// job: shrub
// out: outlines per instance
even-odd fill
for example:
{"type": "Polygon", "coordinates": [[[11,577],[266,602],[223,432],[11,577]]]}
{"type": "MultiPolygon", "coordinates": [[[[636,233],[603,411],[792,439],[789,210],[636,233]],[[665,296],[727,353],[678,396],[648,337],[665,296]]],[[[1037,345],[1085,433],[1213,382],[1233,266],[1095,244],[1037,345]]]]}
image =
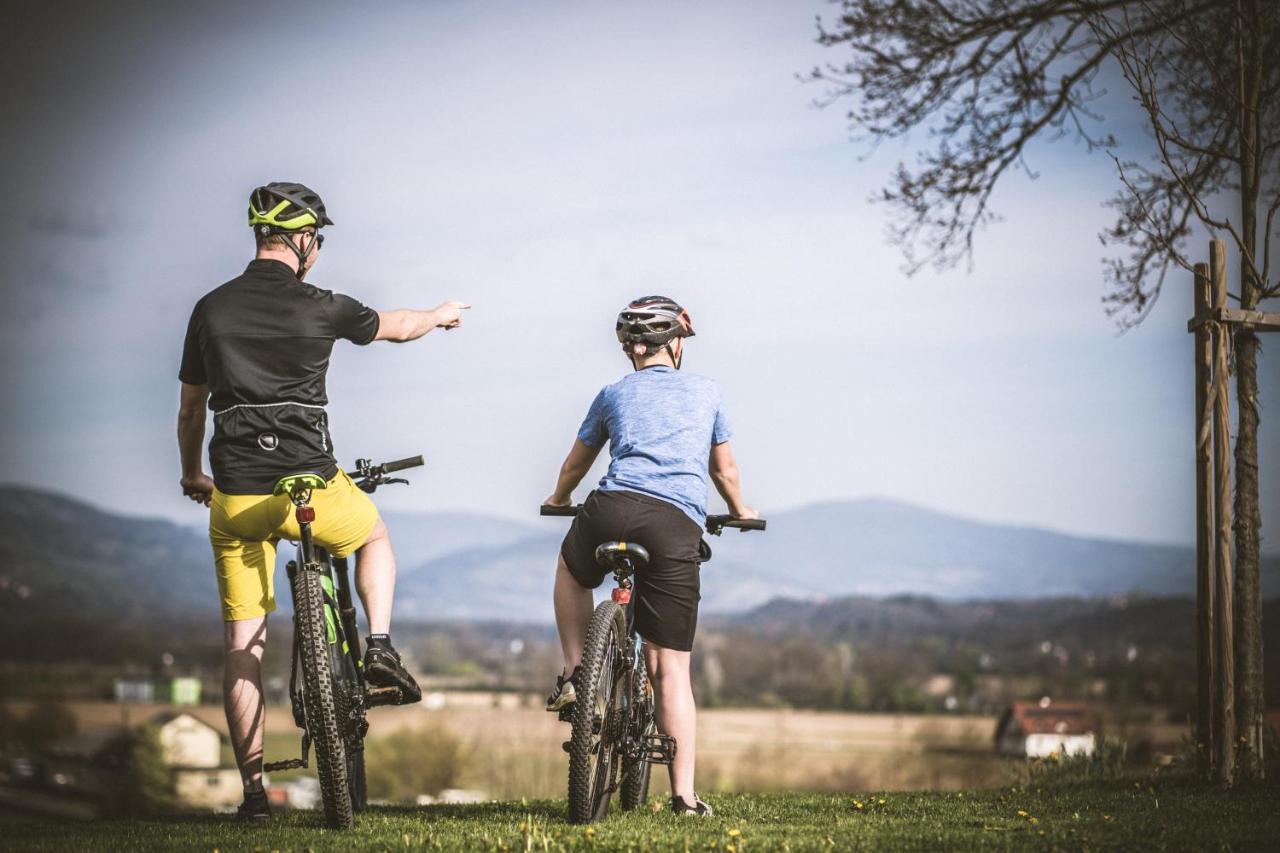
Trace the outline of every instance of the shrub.
{"type": "Polygon", "coordinates": [[[166,764],[157,726],[149,725],[137,730],[121,733],[102,750],[110,766],[117,767],[120,774],[118,785],[113,789],[110,805],[112,813],[129,816],[139,816],[160,814],[176,810],[178,806],[171,770],[166,764]]]}
{"type": "Polygon", "coordinates": [[[368,791],[371,798],[413,802],[420,795],[438,795],[443,789],[455,787],[466,759],[466,751],[462,742],[455,734],[441,725],[436,724],[420,729],[403,729],[387,736],[366,741],[366,760],[368,791]]]}

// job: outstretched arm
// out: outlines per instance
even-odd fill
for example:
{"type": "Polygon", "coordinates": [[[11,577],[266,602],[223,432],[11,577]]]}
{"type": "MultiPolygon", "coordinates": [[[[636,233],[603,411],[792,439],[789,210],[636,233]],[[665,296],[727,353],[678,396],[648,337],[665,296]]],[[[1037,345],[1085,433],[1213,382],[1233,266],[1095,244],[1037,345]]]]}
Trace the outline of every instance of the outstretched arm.
{"type": "Polygon", "coordinates": [[[213,482],[203,471],[202,458],[206,418],[206,407],[209,396],[208,386],[181,383],[180,404],[177,426],[177,432],[182,473],[180,483],[184,494],[198,503],[209,505],[212,496],[213,482]]]}
{"type": "Polygon", "coordinates": [[[555,490],[551,496],[544,501],[544,505],[563,506],[570,504],[573,491],[587,473],[600,451],[599,447],[592,448],[576,438],[574,443],[561,468],[555,490]]]}
{"type": "Polygon", "coordinates": [[[740,494],[740,481],[738,467],[728,441],[726,441],[712,446],[709,462],[709,473],[717,490],[726,503],[730,514],[739,519],[753,519],[758,517],[758,513],[743,503],[740,494]]]}
{"type": "Polygon", "coordinates": [[[457,301],[447,301],[430,310],[402,309],[378,312],[379,326],[375,341],[385,340],[399,343],[415,340],[425,335],[435,328],[453,329],[461,325],[461,310],[469,309],[470,305],[457,301]]]}

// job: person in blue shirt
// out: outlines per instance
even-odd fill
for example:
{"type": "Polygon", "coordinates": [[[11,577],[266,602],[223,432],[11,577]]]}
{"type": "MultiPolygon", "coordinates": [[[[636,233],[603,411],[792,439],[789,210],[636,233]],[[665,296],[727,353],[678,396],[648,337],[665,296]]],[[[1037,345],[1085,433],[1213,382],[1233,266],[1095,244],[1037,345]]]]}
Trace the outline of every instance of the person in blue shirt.
{"type": "Polygon", "coordinates": [[[606,572],[595,563],[594,549],[604,541],[634,541],[649,550],[650,562],[636,575],[633,601],[637,633],[643,638],[646,664],[654,686],[658,729],[676,740],[677,748],[670,772],[673,812],[707,816],[713,812],[694,792],[696,710],[690,682],[690,658],[696,628],[708,481],[712,481],[734,517],[748,519],[759,516],[741,500],[738,469],[729,444],[731,433],[716,384],[708,378],[679,371],[685,339],[695,334],[687,311],[668,297],[650,296],[633,301],[617,317],[616,332],[634,372],[601,390],[593,400],[546,505],[564,507],[607,441],[611,459],[607,473],[584,503],[562,544],[556,572],[554,606],[565,666],[547,702],[547,711],[557,711],[576,702],[575,684],[593,604],[592,590],[603,582],[606,572]]]}

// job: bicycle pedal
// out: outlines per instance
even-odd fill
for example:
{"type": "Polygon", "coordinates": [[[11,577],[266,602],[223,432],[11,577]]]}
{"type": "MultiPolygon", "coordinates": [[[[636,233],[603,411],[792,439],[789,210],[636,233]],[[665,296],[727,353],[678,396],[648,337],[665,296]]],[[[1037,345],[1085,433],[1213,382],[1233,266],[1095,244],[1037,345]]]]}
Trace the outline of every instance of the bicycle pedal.
{"type": "Polygon", "coordinates": [[[296,769],[307,769],[308,763],[302,759],[289,759],[280,761],[265,763],[263,766],[263,772],[269,772],[284,771],[296,769]]]}
{"type": "Polygon", "coordinates": [[[366,702],[368,706],[373,707],[378,706],[400,704],[401,700],[401,692],[399,688],[393,686],[391,687],[369,688],[366,693],[366,702]]]}
{"type": "Polygon", "coordinates": [[[560,722],[572,722],[574,705],[570,704],[558,710],[558,718],[560,722]]]}
{"type": "Polygon", "coordinates": [[[672,764],[676,751],[676,740],[672,737],[659,734],[650,734],[644,736],[640,744],[640,759],[652,764],[672,764]]]}

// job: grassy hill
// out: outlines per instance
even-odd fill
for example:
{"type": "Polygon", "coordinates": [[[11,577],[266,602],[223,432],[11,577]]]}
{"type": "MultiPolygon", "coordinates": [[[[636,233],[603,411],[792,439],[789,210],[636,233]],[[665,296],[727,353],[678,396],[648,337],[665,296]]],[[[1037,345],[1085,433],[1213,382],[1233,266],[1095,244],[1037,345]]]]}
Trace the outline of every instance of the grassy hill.
{"type": "Polygon", "coordinates": [[[897,793],[851,792],[845,795],[739,795],[715,797],[716,817],[705,819],[676,817],[659,808],[612,816],[591,828],[566,824],[563,801],[528,801],[404,808],[381,807],[362,814],[353,830],[342,832],[321,830],[315,813],[293,813],[276,819],[267,827],[232,826],[225,816],[78,823],[10,818],[2,823],[7,851],[276,849],[283,850],[376,850],[409,849],[505,851],[622,850],[677,851],[700,850],[737,851],[1106,849],[1111,850],[1271,850],[1280,834],[1280,787],[1271,786],[1222,792],[1196,787],[1130,781],[1097,785],[950,793],[897,793]]]}

